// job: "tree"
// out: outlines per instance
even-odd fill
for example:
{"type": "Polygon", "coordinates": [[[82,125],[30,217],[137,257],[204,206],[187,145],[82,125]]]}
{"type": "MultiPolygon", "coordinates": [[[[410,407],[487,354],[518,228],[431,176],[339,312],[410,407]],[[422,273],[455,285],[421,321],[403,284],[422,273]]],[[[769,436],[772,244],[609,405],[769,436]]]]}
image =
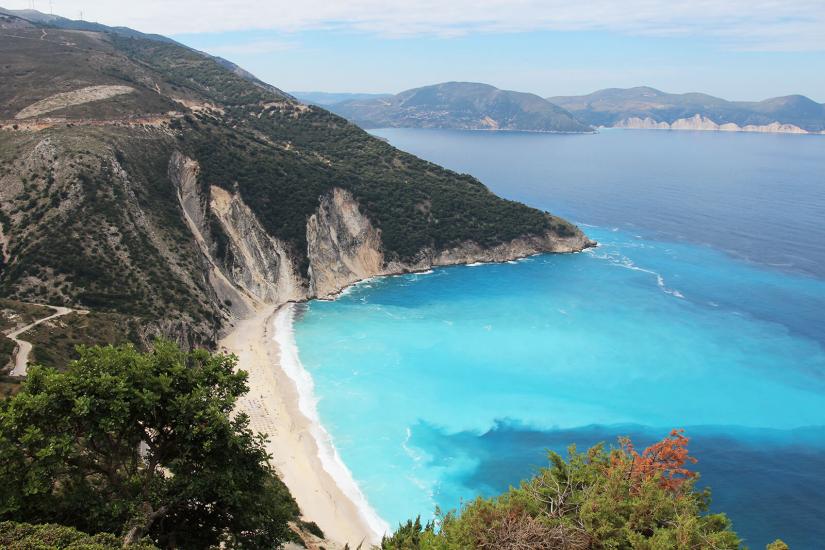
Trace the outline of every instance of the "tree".
{"type": "Polygon", "coordinates": [[[287,521],[298,515],[296,504],[268,464],[263,435],[252,433],[246,414],[232,414],[237,399],[247,391],[246,373],[234,371],[236,358],[198,350],[186,353],[168,341],[157,341],[152,352],[141,354],[131,346],[79,347],[80,358],[70,364],[65,374],[38,366],[31,369],[20,393],[0,405],[0,519],[39,523],[54,522],[90,532],[118,533],[127,545],[147,536],[160,547],[201,548],[222,543],[229,547],[273,547],[289,537],[287,521]]]}
{"type": "Polygon", "coordinates": [[[600,444],[583,453],[571,446],[567,459],[554,452],[549,453],[550,465],[503,495],[487,499],[479,498],[464,506],[460,511],[438,516],[439,531],[418,522],[402,525],[394,535],[383,540],[382,547],[387,550],[475,549],[492,550],[580,550],[601,549],[654,550],[686,549],[703,550],[739,550],[741,543],[725,514],[708,514],[709,493],[695,490],[696,473],[687,469],[687,465],[696,462],[687,451],[688,440],[681,431],[673,431],[669,436],[638,454],[629,439],[620,439],[620,446],[609,451],[600,444]]]}
{"type": "Polygon", "coordinates": [[[696,464],[698,460],[689,455],[687,446],[690,439],[684,436],[684,430],[672,430],[670,436],[648,447],[640,455],[635,449],[629,438],[620,438],[620,443],[624,452],[611,454],[611,466],[621,471],[617,475],[625,475],[634,481],[638,489],[645,481],[656,478],[662,487],[674,493],[678,493],[686,481],[694,478],[697,474],[687,469],[686,464],[696,464]]]}

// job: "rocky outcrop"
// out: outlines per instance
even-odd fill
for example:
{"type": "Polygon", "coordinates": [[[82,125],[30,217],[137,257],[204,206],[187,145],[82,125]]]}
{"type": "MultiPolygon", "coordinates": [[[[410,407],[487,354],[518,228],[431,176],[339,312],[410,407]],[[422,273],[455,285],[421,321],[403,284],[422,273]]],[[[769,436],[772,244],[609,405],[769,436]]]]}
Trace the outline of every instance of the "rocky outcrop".
{"type": "Polygon", "coordinates": [[[237,194],[232,194],[221,188],[212,185],[210,192],[211,197],[210,208],[228,239],[228,254],[224,261],[224,267],[230,280],[261,303],[282,303],[303,299],[306,295],[305,286],[297,272],[284,243],[268,235],[250,209],[237,194]]]}
{"type": "Polygon", "coordinates": [[[336,187],[331,193],[321,197],[319,208],[314,215],[309,218],[307,225],[307,233],[310,287],[310,296],[325,297],[338,292],[352,283],[373,276],[385,273],[386,269],[381,244],[380,232],[374,228],[368,218],[360,212],[358,204],[349,192],[336,187]]]}
{"type": "Polygon", "coordinates": [[[620,121],[613,126],[614,128],[637,129],[678,130],[711,131],[746,132],[807,134],[809,132],[795,125],[776,122],[766,125],[750,125],[740,126],[734,123],[728,123],[718,124],[709,118],[701,115],[697,114],[692,117],[678,119],[670,123],[663,121],[657,121],[649,117],[642,118],[636,117],[631,117],[620,121]]]}
{"type": "Polygon", "coordinates": [[[336,188],[329,194],[322,197],[318,211],[309,220],[307,227],[308,255],[310,263],[310,297],[328,297],[333,296],[352,283],[375,276],[426,270],[434,266],[443,266],[481,262],[504,262],[544,252],[568,253],[580,251],[595,244],[576,228],[569,236],[562,236],[550,231],[540,236],[528,235],[491,247],[485,247],[470,241],[443,251],[422,250],[416,259],[410,262],[386,261],[383,253],[380,233],[360,210],[357,202],[348,191],[336,188]]]}
{"type": "Polygon", "coordinates": [[[199,166],[197,162],[175,151],[170,160],[168,171],[172,183],[176,186],[178,199],[183,216],[200,250],[205,263],[205,277],[215,294],[216,300],[229,310],[234,317],[245,317],[256,309],[257,300],[231,281],[213,256],[207,221],[206,201],[199,191],[199,166]]]}
{"type": "Polygon", "coordinates": [[[438,253],[433,259],[432,265],[441,266],[482,262],[502,262],[521,258],[544,252],[561,253],[577,252],[594,245],[582,232],[576,231],[572,236],[560,236],[548,231],[544,236],[527,236],[518,238],[511,241],[487,248],[482,247],[476,243],[468,242],[456,247],[438,253]]]}
{"type": "Polygon", "coordinates": [[[317,210],[306,222],[308,273],[303,278],[287,245],[267,232],[239,194],[214,186],[210,186],[208,203],[201,190],[198,163],[177,152],[170,161],[169,174],[177,188],[180,207],[208,267],[207,277],[217,299],[237,318],[247,317],[261,305],[274,305],[314,298],[329,298],[355,282],[376,276],[425,270],[431,267],[482,262],[503,262],[543,252],[576,252],[593,245],[582,232],[574,228],[565,236],[549,231],[543,235],[527,235],[490,248],[469,241],[445,250],[422,250],[413,261],[386,261],[380,232],[360,209],[359,204],[349,191],[337,187],[320,197],[317,210]],[[209,216],[217,221],[226,239],[225,252],[220,258],[216,258],[214,238],[210,231],[209,216]]]}

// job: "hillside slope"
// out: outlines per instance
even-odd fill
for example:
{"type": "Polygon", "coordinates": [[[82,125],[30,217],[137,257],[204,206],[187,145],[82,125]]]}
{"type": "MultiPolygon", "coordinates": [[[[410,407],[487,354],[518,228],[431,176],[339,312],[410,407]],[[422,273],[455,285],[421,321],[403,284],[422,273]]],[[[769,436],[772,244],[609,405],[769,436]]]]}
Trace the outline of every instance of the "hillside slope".
{"type": "Polygon", "coordinates": [[[570,113],[536,95],[498,89],[490,85],[464,82],[449,82],[405,91],[394,96],[351,100],[329,105],[330,110],[362,126],[370,128],[383,127],[451,128],[473,130],[511,130],[549,132],[591,132],[591,128],[575,119],[570,113]]]}
{"type": "Polygon", "coordinates": [[[800,95],[794,95],[769,99],[758,102],[729,101],[701,93],[671,94],[647,86],[625,89],[606,89],[582,96],[561,96],[547,98],[552,102],[558,104],[592,126],[687,129],[704,129],[738,131],[769,131],[800,133],[816,133],[825,131],[825,106],[800,95]]]}
{"type": "Polygon", "coordinates": [[[116,30],[97,32],[58,28],[0,15],[0,222],[4,244],[0,276],[0,296],[121,315],[124,330],[145,343],[152,335],[168,335],[186,344],[211,343],[234,320],[248,315],[260,305],[328,295],[361,278],[437,265],[484,260],[500,260],[539,252],[580,250],[589,243],[577,228],[555,216],[497,197],[473,177],[457,174],[398,150],[321,108],[304,105],[207,55],[173,42],[116,30]]]}

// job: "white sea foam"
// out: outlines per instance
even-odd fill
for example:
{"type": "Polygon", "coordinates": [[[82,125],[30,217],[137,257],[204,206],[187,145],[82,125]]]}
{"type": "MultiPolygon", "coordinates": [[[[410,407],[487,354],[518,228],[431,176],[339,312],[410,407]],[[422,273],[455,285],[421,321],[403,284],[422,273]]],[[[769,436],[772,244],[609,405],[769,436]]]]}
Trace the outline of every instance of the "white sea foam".
{"type": "Polygon", "coordinates": [[[467,267],[475,267],[485,265],[485,262],[476,262],[467,264],[466,263],[467,267]]]}
{"type": "MultiPolygon", "coordinates": [[[[408,426],[405,430],[406,436],[401,446],[407,456],[409,456],[413,462],[413,471],[418,470],[425,461],[430,457],[422,451],[418,451],[414,449],[409,445],[412,435],[411,429],[408,426]]],[[[437,504],[435,497],[434,484],[421,479],[409,473],[406,477],[409,480],[426,494],[431,504],[430,509],[435,511],[437,504]]]]}
{"type": "Polygon", "coordinates": [[[351,285],[344,288],[340,291],[339,291],[335,297],[336,298],[344,297],[345,296],[349,295],[352,291],[355,285],[351,285]]]}
{"type": "Polygon", "coordinates": [[[655,271],[637,266],[631,259],[617,251],[612,252],[608,252],[599,256],[594,255],[596,258],[608,260],[614,265],[628,269],[645,273],[652,275],[656,278],[657,286],[665,293],[680,299],[685,299],[684,295],[677,289],[673,289],[667,286],[664,277],[659,273],[655,271]]]}
{"type": "Polygon", "coordinates": [[[414,463],[418,464],[422,462],[426,459],[425,453],[415,450],[409,446],[412,435],[411,429],[408,426],[405,430],[405,438],[402,444],[402,448],[407,455],[412,459],[414,463]]]}
{"type": "Polygon", "coordinates": [[[310,432],[316,443],[319,458],[324,469],[334,480],[343,493],[353,502],[369,528],[379,537],[389,532],[389,526],[370,505],[360,488],[338,453],[330,435],[321,423],[317,410],[317,399],[314,392],[314,383],[310,373],[301,365],[293,329],[293,304],[285,304],[276,314],[274,320],[274,339],[279,346],[281,367],[297,388],[299,410],[310,422],[310,432]]]}

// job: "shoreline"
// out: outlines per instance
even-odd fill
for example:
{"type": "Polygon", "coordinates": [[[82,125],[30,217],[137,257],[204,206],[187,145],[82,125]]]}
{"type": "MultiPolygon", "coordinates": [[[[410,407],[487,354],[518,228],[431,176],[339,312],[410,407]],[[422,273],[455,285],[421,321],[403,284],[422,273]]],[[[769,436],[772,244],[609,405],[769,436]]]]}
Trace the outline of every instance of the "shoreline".
{"type": "Polygon", "coordinates": [[[279,306],[265,306],[249,319],[239,320],[233,330],[220,340],[220,349],[238,356],[238,369],[248,372],[250,391],[238,401],[237,409],[249,415],[251,430],[268,434],[267,452],[273,456],[271,463],[289,489],[298,504],[303,517],[318,524],[324,532],[326,539],[341,545],[348,544],[352,547],[380,543],[382,535],[389,531],[389,526],[374,512],[335,449],[330,437],[318,419],[311,377],[297,360],[297,349],[292,338],[292,303],[279,306]]]}
{"type": "Polygon", "coordinates": [[[579,250],[514,254],[509,257],[426,265],[419,268],[388,271],[353,281],[325,296],[277,304],[257,304],[253,316],[236,320],[235,325],[219,339],[218,349],[238,356],[237,368],[248,373],[249,392],[238,401],[236,410],[244,412],[250,417],[250,429],[268,435],[267,452],[273,457],[271,464],[288,488],[300,508],[302,517],[319,525],[325,536],[324,545],[330,550],[380,544],[382,537],[391,532],[390,526],[371,506],[334,446],[331,436],[320,421],[317,411],[312,377],[301,365],[292,331],[293,309],[296,303],[317,300],[335,300],[357,285],[375,278],[433,272],[434,268],[507,263],[544,254],[566,254],[580,252],[597,244],[585,238],[584,246],[579,250]]]}

